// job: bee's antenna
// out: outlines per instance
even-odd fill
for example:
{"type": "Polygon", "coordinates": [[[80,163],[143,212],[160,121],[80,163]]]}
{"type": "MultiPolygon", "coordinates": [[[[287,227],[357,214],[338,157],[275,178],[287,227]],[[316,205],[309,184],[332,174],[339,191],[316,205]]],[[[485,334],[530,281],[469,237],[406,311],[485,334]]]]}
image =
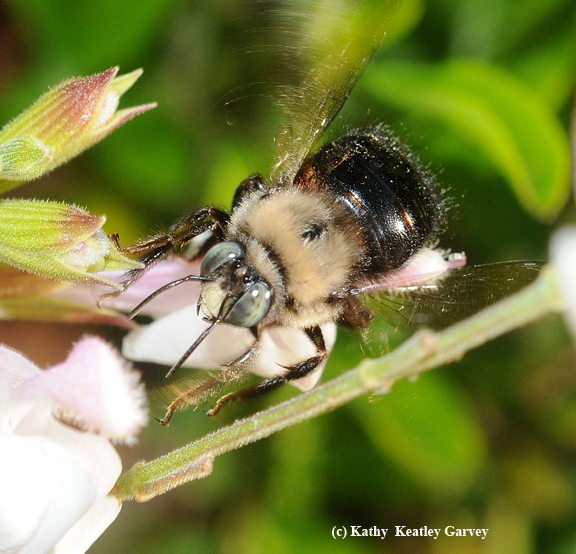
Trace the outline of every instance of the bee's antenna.
{"type": "Polygon", "coordinates": [[[191,275],[187,276],[169,283],[163,286],[156,290],[151,294],[139,303],[130,313],[128,317],[132,320],[142,309],[142,308],[159,295],[164,292],[178,285],[188,281],[209,281],[214,279],[203,276],[191,275]]]}
{"type": "Polygon", "coordinates": [[[182,365],[199,345],[202,342],[221,320],[217,318],[209,327],[202,332],[202,333],[196,340],[188,349],[184,354],[168,372],[165,377],[168,378],[172,376],[182,365]]]}
{"type": "Polygon", "coordinates": [[[200,335],[173,367],[168,372],[165,377],[168,378],[172,376],[183,364],[199,345],[218,324],[225,320],[226,317],[234,305],[234,304],[229,301],[233,301],[233,297],[229,292],[222,303],[217,317],[200,335]]]}

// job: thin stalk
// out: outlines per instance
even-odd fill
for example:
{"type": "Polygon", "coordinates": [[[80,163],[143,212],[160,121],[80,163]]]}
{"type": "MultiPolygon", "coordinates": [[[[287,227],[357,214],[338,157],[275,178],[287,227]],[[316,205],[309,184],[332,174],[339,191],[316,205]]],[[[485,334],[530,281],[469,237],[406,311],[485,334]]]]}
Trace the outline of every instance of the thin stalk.
{"type": "Polygon", "coordinates": [[[310,391],[227,426],[151,462],[139,462],[119,478],[112,493],[120,500],[134,499],[138,501],[145,501],[191,480],[205,477],[211,473],[214,460],[217,456],[259,440],[288,427],[333,410],[366,393],[387,393],[399,379],[417,376],[424,371],[458,360],[468,351],[494,338],[546,316],[564,310],[563,299],[558,289],[555,272],[549,267],[545,267],[536,281],[518,293],[441,332],[421,331],[391,353],[377,360],[365,360],[356,368],[310,391]]]}

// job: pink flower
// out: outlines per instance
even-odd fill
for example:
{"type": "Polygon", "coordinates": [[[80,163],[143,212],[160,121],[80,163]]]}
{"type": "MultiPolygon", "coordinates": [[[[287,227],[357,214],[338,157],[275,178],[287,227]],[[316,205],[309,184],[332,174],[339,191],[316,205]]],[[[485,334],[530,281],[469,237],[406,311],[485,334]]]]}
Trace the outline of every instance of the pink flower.
{"type": "Polygon", "coordinates": [[[143,406],[143,392],[133,372],[127,370],[123,361],[106,343],[96,338],[86,338],[79,342],[65,362],[43,372],[19,353],[0,345],[0,450],[0,551],[25,553],[54,551],[60,553],[85,551],[116,517],[120,509],[120,502],[109,494],[121,470],[121,461],[109,439],[130,441],[146,421],[146,412],[143,406]]]}

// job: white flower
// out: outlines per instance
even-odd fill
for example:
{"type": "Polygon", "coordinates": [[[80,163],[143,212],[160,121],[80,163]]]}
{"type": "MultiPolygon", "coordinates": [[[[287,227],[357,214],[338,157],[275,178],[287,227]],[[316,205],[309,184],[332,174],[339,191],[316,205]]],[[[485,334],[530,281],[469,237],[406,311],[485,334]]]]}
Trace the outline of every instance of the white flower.
{"type": "MultiPolygon", "coordinates": [[[[152,362],[173,366],[209,325],[196,310],[200,287],[199,282],[189,281],[160,294],[145,306],[140,313],[157,318],[154,322],[128,334],[123,342],[123,354],[131,360],[152,362]]],[[[249,369],[254,373],[265,378],[277,376],[283,372],[283,368],[292,366],[315,355],[315,348],[301,328],[269,327],[263,330],[260,337],[261,351],[249,369]]],[[[254,337],[248,329],[223,324],[216,327],[200,344],[182,366],[203,369],[217,369],[245,353],[254,344],[254,337]]],[[[191,275],[199,275],[201,262],[188,262],[180,257],[158,263],[123,294],[106,302],[106,306],[125,311],[129,311],[143,299],[167,283],[191,275]]],[[[365,289],[378,288],[393,288],[401,284],[405,286],[438,276],[447,270],[465,265],[466,259],[464,253],[448,257],[442,251],[425,248],[410,263],[384,281],[372,284],[366,284],[365,289]]],[[[321,377],[325,362],[310,374],[288,383],[304,391],[312,389],[321,377]]],[[[332,350],[336,337],[336,324],[329,322],[321,326],[328,353],[332,350]]]]}
{"type": "Polygon", "coordinates": [[[122,461],[107,437],[128,440],[144,424],[146,417],[142,405],[142,392],[118,355],[101,339],[87,338],[78,343],[66,361],[44,372],[18,353],[4,346],[0,346],[0,489],[0,551],[11,553],[84,553],[116,517],[120,509],[120,501],[108,495],[120,474],[122,461]],[[63,419],[95,432],[81,431],[64,423],[63,419]]]}
{"type": "MultiPolygon", "coordinates": [[[[144,307],[140,313],[157,318],[154,322],[130,333],[124,338],[123,353],[130,360],[153,362],[170,366],[174,365],[205,329],[208,325],[197,312],[197,304],[200,288],[199,282],[186,282],[161,294],[144,307]]],[[[275,327],[264,329],[260,338],[261,351],[249,370],[262,377],[272,377],[281,374],[284,366],[288,367],[315,355],[315,348],[302,329],[294,328],[275,327]]],[[[213,330],[185,362],[182,366],[203,369],[220,369],[222,365],[234,360],[248,350],[254,342],[254,337],[248,329],[222,324],[213,330]]],[[[174,258],[157,264],[122,294],[105,302],[106,306],[128,312],[144,298],[168,282],[193,274],[200,274],[200,262],[188,262],[180,258],[174,258]]],[[[302,390],[308,390],[314,387],[321,376],[325,362],[309,375],[289,383],[302,390]]],[[[330,323],[321,326],[328,352],[332,349],[336,336],[336,324],[330,323]]]]}
{"type": "MultiPolygon", "coordinates": [[[[124,338],[123,353],[128,359],[160,363],[170,366],[176,363],[182,355],[205,329],[209,326],[197,313],[196,305],[190,305],[161,318],[148,325],[130,333],[124,338]]],[[[272,377],[281,374],[283,370],[282,366],[288,367],[315,355],[315,348],[303,331],[297,328],[271,327],[263,330],[260,340],[261,351],[249,370],[262,377],[272,377]]],[[[219,369],[222,365],[239,357],[251,347],[254,342],[254,337],[248,329],[223,324],[216,327],[198,347],[182,366],[203,369],[219,369]]],[[[288,382],[301,390],[309,390],[315,386],[322,374],[324,363],[307,376],[288,382]]],[[[336,326],[331,323],[321,326],[328,351],[332,349],[336,336],[336,326]]]]}
{"type": "Polygon", "coordinates": [[[551,240],[550,249],[550,259],[556,268],[558,280],[567,306],[565,316],[573,336],[576,337],[576,227],[564,227],[555,233],[551,240]]]}

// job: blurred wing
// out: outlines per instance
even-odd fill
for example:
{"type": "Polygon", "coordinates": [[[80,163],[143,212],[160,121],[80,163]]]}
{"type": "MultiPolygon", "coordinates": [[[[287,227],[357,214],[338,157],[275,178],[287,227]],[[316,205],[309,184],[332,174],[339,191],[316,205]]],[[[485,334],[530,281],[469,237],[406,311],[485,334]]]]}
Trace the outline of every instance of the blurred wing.
{"type": "Polygon", "coordinates": [[[279,104],[285,116],[275,135],[276,159],[271,175],[272,183],[290,183],[312,148],[336,116],[391,25],[392,9],[389,2],[366,1],[338,3],[327,1],[314,2],[313,8],[302,17],[302,28],[294,35],[299,36],[298,53],[308,59],[303,60],[306,66],[303,71],[303,78],[298,86],[286,87],[279,104]]]}
{"type": "Polygon", "coordinates": [[[376,315],[375,321],[362,333],[368,356],[378,356],[384,354],[395,341],[394,333],[398,334],[397,340],[403,340],[407,334],[424,327],[436,330],[441,330],[520,290],[537,278],[543,263],[530,261],[514,261],[459,268],[447,271],[445,276],[433,282],[415,286],[397,287],[391,290],[372,291],[368,294],[360,295],[364,302],[376,315]]]}

